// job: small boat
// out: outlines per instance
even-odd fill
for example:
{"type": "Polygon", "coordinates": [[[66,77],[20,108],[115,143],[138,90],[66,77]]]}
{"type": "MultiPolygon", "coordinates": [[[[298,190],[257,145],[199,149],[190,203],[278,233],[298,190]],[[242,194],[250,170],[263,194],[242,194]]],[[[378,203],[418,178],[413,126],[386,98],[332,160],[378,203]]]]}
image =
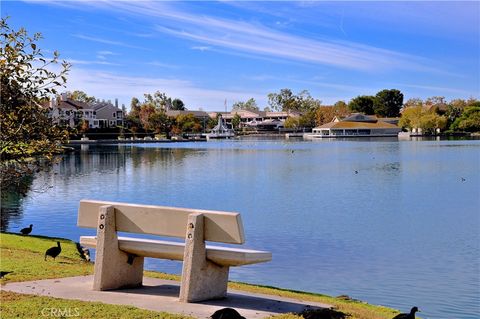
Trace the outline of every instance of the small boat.
{"type": "Polygon", "coordinates": [[[210,133],[204,134],[207,139],[207,140],[212,139],[227,139],[235,137],[235,133],[233,129],[228,128],[223,122],[223,120],[221,116],[219,116],[218,120],[218,124],[212,129],[210,133]]]}

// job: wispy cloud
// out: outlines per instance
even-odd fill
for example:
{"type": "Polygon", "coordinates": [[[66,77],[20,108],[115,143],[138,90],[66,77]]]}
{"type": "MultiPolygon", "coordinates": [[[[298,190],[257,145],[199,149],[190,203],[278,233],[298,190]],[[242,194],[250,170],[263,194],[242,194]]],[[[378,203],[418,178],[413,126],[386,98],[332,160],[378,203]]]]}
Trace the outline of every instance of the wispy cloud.
{"type": "Polygon", "coordinates": [[[197,109],[201,107],[206,110],[216,110],[223,109],[223,105],[225,98],[229,101],[239,100],[246,100],[252,97],[262,104],[266,103],[265,98],[265,94],[260,92],[253,92],[250,90],[214,88],[204,88],[190,81],[176,78],[145,77],[137,76],[128,76],[116,73],[90,70],[75,67],[70,73],[68,77],[67,90],[73,90],[80,89],[94,96],[101,98],[110,99],[119,98],[120,102],[128,105],[132,97],[136,97],[142,99],[145,93],[151,93],[160,90],[173,97],[177,97],[183,100],[190,109],[197,109]]]}
{"type": "Polygon", "coordinates": [[[111,51],[107,51],[103,50],[101,51],[97,51],[97,59],[104,60],[108,60],[106,59],[110,56],[113,56],[118,55],[118,54],[111,51]]]}
{"type": "Polygon", "coordinates": [[[85,60],[71,59],[67,59],[65,60],[73,65],[73,66],[78,65],[105,65],[116,66],[120,66],[121,64],[110,62],[103,60],[85,60]]]}
{"type": "MultiPolygon", "coordinates": [[[[168,3],[160,2],[143,2],[103,1],[101,2],[88,2],[84,4],[111,10],[117,10],[123,12],[152,18],[156,23],[154,30],[166,34],[199,43],[198,47],[203,46],[216,46],[239,52],[303,62],[359,70],[410,69],[425,70],[426,59],[394,51],[348,41],[336,41],[331,39],[309,38],[267,27],[257,22],[251,22],[194,14],[178,10],[168,3]]],[[[88,37],[89,40],[119,45],[126,45],[120,42],[88,37]]]]}
{"type": "Polygon", "coordinates": [[[158,67],[172,69],[176,69],[180,67],[177,65],[170,64],[157,61],[150,61],[152,62],[148,62],[145,64],[158,67]]]}
{"type": "Polygon", "coordinates": [[[414,84],[394,83],[396,84],[392,84],[392,86],[397,87],[404,87],[418,89],[431,91],[440,92],[443,94],[446,92],[450,93],[454,93],[467,95],[471,93],[471,92],[461,89],[449,87],[444,87],[428,85],[414,84]]]}
{"type": "Polygon", "coordinates": [[[344,84],[334,83],[326,81],[321,81],[317,78],[310,80],[300,79],[292,77],[287,76],[283,77],[282,77],[263,74],[259,75],[247,76],[245,78],[249,80],[256,81],[275,81],[280,82],[286,84],[294,83],[298,84],[302,84],[306,87],[317,87],[324,88],[333,89],[337,92],[339,91],[348,92],[354,94],[358,94],[372,92],[375,90],[370,87],[359,86],[344,84]]]}
{"type": "Polygon", "coordinates": [[[106,44],[118,46],[133,48],[140,49],[146,49],[144,48],[132,45],[119,41],[90,36],[82,34],[72,34],[74,37],[85,40],[90,41],[106,44]]]}
{"type": "Polygon", "coordinates": [[[202,51],[207,51],[212,49],[211,47],[207,46],[194,46],[190,48],[193,50],[198,50],[204,52],[202,51]]]}

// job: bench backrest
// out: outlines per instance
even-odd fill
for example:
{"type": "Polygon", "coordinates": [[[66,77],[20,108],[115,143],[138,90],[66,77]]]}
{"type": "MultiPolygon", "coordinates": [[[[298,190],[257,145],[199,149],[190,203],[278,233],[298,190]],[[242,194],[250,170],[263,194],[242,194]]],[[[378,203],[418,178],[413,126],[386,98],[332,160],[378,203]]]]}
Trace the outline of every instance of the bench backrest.
{"type": "Polygon", "coordinates": [[[97,228],[99,208],[107,204],[115,207],[116,230],[124,232],[149,234],[163,236],[185,238],[186,235],[188,215],[194,213],[200,213],[204,214],[204,239],[208,241],[237,244],[241,244],[245,242],[243,226],[240,213],[168,207],[111,202],[91,200],[81,200],[79,208],[77,225],[80,227],[97,228]]]}

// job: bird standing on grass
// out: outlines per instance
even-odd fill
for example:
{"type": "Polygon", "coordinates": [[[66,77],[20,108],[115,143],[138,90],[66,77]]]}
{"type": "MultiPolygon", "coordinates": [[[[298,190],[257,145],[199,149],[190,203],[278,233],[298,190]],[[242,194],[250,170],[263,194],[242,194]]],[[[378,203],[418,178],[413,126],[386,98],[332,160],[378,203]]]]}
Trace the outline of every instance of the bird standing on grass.
{"type": "Polygon", "coordinates": [[[57,245],[56,247],[52,247],[46,250],[44,259],[46,262],[46,257],[49,256],[53,257],[54,260],[61,252],[61,247],[60,242],[57,241],[57,245]]]}
{"type": "Polygon", "coordinates": [[[31,233],[33,226],[33,224],[30,224],[30,226],[22,229],[21,228],[20,233],[22,233],[23,235],[27,235],[31,233]]]}
{"type": "Polygon", "coordinates": [[[224,308],[214,312],[214,314],[212,314],[210,318],[213,319],[246,319],[246,318],[240,315],[235,309],[229,308],[224,308]]]}
{"type": "Polygon", "coordinates": [[[405,313],[402,313],[394,317],[393,319],[415,319],[415,313],[420,311],[419,310],[416,306],[412,308],[409,314],[405,313]]]}

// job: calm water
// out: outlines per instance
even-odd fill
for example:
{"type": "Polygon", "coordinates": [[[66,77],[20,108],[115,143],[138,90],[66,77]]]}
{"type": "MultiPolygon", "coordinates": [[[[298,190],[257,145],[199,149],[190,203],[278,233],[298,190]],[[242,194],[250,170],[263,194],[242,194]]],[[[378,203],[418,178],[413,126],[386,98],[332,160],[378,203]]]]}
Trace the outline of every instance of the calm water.
{"type": "MultiPolygon", "coordinates": [[[[273,262],[232,269],[230,279],[234,280],[337,295],[344,294],[376,304],[391,306],[406,311],[416,304],[423,310],[422,318],[480,318],[480,141],[337,141],[303,142],[245,140],[197,143],[88,147],[69,155],[49,173],[36,178],[27,197],[19,202],[2,203],[9,213],[2,216],[3,228],[13,232],[33,222],[33,233],[78,239],[80,235],[93,234],[94,230],[76,228],[77,204],[83,198],[242,212],[248,247],[273,251],[273,262]]],[[[148,259],[147,268],[180,274],[181,263],[148,259]]]]}

